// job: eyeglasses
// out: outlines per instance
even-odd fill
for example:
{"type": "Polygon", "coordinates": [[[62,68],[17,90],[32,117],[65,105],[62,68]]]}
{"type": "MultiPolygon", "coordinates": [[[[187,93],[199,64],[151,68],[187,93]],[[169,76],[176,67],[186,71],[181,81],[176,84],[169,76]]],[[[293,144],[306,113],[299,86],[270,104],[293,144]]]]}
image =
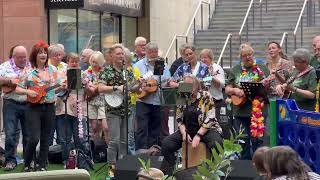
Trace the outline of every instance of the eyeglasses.
{"type": "Polygon", "coordinates": [[[247,54],[243,54],[241,55],[243,59],[244,58],[251,57],[253,54],[254,53],[251,53],[247,54]]]}

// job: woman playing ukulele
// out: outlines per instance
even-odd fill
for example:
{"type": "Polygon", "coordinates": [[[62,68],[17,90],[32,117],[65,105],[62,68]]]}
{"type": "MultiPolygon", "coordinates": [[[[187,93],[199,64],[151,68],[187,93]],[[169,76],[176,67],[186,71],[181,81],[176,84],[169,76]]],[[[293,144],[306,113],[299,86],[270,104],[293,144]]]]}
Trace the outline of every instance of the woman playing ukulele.
{"type": "Polygon", "coordinates": [[[56,73],[56,69],[54,66],[48,65],[48,45],[44,41],[40,41],[35,45],[33,46],[32,51],[30,55],[30,61],[32,68],[31,72],[27,76],[25,80],[16,88],[17,93],[26,94],[29,99],[39,99],[39,101],[35,101],[27,103],[26,118],[26,128],[29,129],[30,135],[27,144],[25,153],[25,167],[24,171],[28,172],[32,171],[30,164],[33,159],[33,156],[36,150],[36,147],[40,140],[40,145],[39,166],[34,170],[45,171],[46,169],[46,164],[48,156],[49,144],[48,146],[49,135],[51,131],[52,126],[52,122],[55,117],[55,105],[56,97],[54,88],[57,84],[56,73]],[[41,94],[40,89],[45,90],[41,94]],[[39,91],[31,90],[37,88],[39,91]]]}

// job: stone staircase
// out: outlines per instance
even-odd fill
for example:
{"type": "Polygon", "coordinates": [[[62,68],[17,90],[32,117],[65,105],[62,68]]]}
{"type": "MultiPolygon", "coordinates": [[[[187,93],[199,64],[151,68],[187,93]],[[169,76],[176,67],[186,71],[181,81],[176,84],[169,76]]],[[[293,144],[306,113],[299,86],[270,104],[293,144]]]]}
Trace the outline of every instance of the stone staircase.
{"type": "MultiPolygon", "coordinates": [[[[280,42],[284,31],[289,33],[288,40],[288,56],[292,53],[294,49],[293,32],[303,4],[303,0],[268,0],[267,13],[265,10],[265,3],[263,3],[262,22],[260,25],[260,11],[259,0],[255,0],[254,7],[254,24],[253,21],[253,10],[250,11],[248,23],[249,24],[248,37],[248,41],[254,48],[256,57],[266,59],[267,42],[274,41],[280,42]]],[[[214,50],[215,54],[215,60],[217,61],[228,33],[233,33],[232,42],[232,63],[233,65],[237,63],[239,58],[238,56],[240,43],[238,34],[246,12],[250,2],[250,0],[219,0],[217,6],[217,12],[211,20],[208,30],[199,30],[196,35],[195,40],[195,44],[198,50],[205,48],[210,48],[214,50]]],[[[320,14],[318,1],[316,3],[316,21],[315,25],[319,27],[306,27],[306,18],[304,18],[303,38],[303,47],[310,49],[311,47],[311,40],[315,35],[320,34],[320,14]]],[[[230,55],[229,43],[223,57],[223,66],[226,67],[230,66],[230,55]]],[[[242,43],[246,41],[246,26],[245,26],[242,33],[242,43]]],[[[301,47],[300,44],[300,29],[297,34],[297,48],[301,47]]],[[[306,17],[306,13],[304,13],[304,17],[306,17]]]]}

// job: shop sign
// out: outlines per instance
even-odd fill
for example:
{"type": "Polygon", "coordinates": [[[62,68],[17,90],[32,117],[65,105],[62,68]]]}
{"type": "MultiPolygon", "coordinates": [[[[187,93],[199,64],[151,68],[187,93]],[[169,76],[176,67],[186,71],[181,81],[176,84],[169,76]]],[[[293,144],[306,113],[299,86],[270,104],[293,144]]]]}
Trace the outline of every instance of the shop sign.
{"type": "Polygon", "coordinates": [[[70,9],[83,8],[84,6],[84,0],[45,0],[45,7],[49,9],[70,9]]]}
{"type": "Polygon", "coordinates": [[[143,14],[143,0],[86,0],[85,3],[84,8],[86,9],[104,12],[108,12],[115,13],[128,16],[136,16],[134,17],[142,16],[143,14]]]}

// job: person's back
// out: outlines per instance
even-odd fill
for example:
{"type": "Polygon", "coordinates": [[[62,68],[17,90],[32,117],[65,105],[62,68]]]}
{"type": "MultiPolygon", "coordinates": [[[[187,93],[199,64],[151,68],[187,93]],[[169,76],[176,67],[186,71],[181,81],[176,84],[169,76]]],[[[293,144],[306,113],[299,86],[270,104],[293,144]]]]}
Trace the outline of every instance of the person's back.
{"type": "MultiPolygon", "coordinates": [[[[320,175],[316,173],[312,172],[308,172],[309,177],[305,177],[305,179],[298,179],[301,180],[318,180],[320,179],[320,175]]],[[[274,178],[271,180],[299,180],[295,178],[291,178],[284,175],[285,176],[276,177],[278,178],[274,178]]]]}

